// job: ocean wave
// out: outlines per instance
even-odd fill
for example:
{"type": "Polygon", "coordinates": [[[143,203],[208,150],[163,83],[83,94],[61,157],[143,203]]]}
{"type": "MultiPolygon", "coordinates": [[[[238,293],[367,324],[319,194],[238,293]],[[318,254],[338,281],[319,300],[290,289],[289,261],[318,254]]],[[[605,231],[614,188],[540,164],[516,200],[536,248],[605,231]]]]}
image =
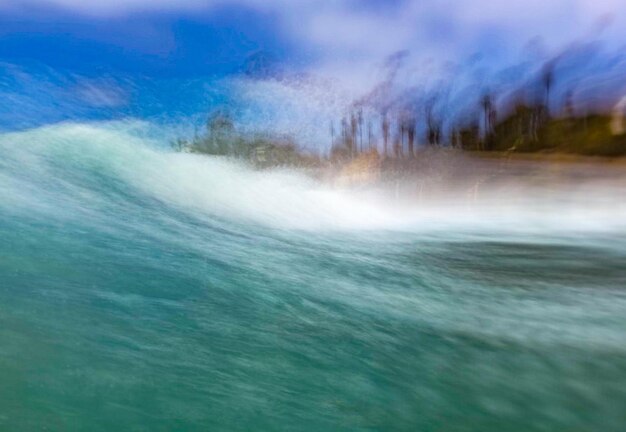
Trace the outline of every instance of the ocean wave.
{"type": "Polygon", "coordinates": [[[461,162],[468,173],[467,178],[454,186],[446,187],[446,175],[438,171],[436,178],[424,179],[419,173],[405,180],[358,187],[339,186],[333,182],[317,180],[295,169],[281,168],[260,171],[230,159],[169,151],[164,136],[168,136],[167,127],[139,121],[95,123],[64,123],[0,135],[0,179],[1,207],[11,211],[34,211],[61,218],[90,217],[105,223],[107,217],[122,218],[130,200],[151,199],[165,207],[171,207],[199,218],[219,218],[285,229],[318,230],[388,230],[418,232],[430,231],[536,233],[625,231],[626,202],[614,199],[623,193],[624,178],[583,177],[557,182],[543,179],[545,172],[515,178],[506,176],[486,183],[479,171],[468,169],[469,159],[461,162]],[[421,191],[426,183],[431,193],[421,197],[421,191]]]}

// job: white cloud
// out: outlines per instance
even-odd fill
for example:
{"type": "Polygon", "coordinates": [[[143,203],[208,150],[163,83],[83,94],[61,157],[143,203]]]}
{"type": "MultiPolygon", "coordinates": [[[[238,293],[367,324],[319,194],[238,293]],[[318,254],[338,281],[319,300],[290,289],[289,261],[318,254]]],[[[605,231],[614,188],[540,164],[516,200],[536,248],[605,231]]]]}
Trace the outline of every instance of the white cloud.
{"type": "Polygon", "coordinates": [[[449,36],[453,42],[463,44],[464,39],[471,38],[486,27],[497,26],[506,32],[503,37],[531,37],[536,34],[542,34],[550,38],[558,39],[577,34],[591,28],[600,18],[612,14],[617,22],[613,26],[624,24],[626,12],[622,0],[511,0],[505,1],[483,0],[415,0],[393,1],[387,5],[376,8],[360,7],[356,0],[119,0],[0,0],[0,8],[25,8],[38,5],[62,9],[90,16],[117,16],[147,11],[180,12],[209,11],[219,6],[236,5],[275,13],[280,19],[279,25],[292,36],[317,48],[333,48],[347,50],[393,51],[407,44],[426,41],[432,34],[438,23],[446,26],[437,38],[449,36]]]}
{"type": "Polygon", "coordinates": [[[607,23],[609,14],[613,21],[603,36],[618,45],[626,35],[626,11],[621,0],[404,0],[392,1],[377,7],[360,7],[357,0],[87,0],[4,0],[4,7],[15,7],[27,5],[42,5],[59,8],[90,16],[106,17],[153,11],[190,13],[205,12],[227,4],[238,5],[268,12],[277,17],[276,27],[302,51],[314,53],[317,59],[311,67],[318,72],[345,79],[353,84],[372,81],[372,65],[383,60],[387,55],[402,49],[410,50],[413,70],[422,80],[424,74],[433,70],[432,63],[437,63],[435,70],[450,61],[461,62],[480,50],[492,62],[502,65],[517,61],[525,44],[535,36],[541,37],[549,51],[557,51],[572,41],[591,37],[598,32],[599,23],[607,23]]]}

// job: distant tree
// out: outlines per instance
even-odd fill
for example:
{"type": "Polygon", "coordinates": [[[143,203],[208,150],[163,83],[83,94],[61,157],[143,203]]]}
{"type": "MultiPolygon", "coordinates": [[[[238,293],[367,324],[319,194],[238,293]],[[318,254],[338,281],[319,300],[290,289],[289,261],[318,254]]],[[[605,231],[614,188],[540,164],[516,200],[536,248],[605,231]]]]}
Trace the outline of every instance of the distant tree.
{"type": "Polygon", "coordinates": [[[454,127],[453,127],[450,133],[450,144],[452,148],[457,148],[459,145],[459,135],[456,128],[454,127]]]}
{"type": "Polygon", "coordinates": [[[427,128],[427,136],[429,144],[433,145],[437,145],[440,143],[441,127],[440,123],[435,117],[434,111],[434,107],[436,102],[436,98],[432,97],[426,104],[425,109],[427,128]]]}
{"type": "Polygon", "coordinates": [[[492,134],[493,134],[495,130],[495,126],[497,122],[497,111],[495,105],[492,105],[492,107],[489,114],[489,118],[490,130],[492,134]]]}
{"type": "Polygon", "coordinates": [[[398,133],[395,135],[393,145],[393,154],[396,158],[401,156],[402,137],[400,132],[398,129],[398,133]]]}
{"type": "Polygon", "coordinates": [[[360,151],[363,151],[363,123],[364,119],[363,118],[363,112],[362,108],[359,108],[357,116],[358,127],[359,133],[359,141],[360,151]]]}
{"type": "Polygon", "coordinates": [[[441,132],[441,126],[439,122],[432,117],[428,117],[427,124],[427,135],[428,141],[430,145],[436,145],[440,144],[441,132]]]}
{"type": "Polygon", "coordinates": [[[404,139],[406,128],[406,120],[402,117],[399,121],[399,134],[400,136],[398,148],[396,152],[396,156],[402,156],[404,145],[404,139]]]}
{"type": "Polygon", "coordinates": [[[415,130],[416,131],[415,119],[412,117],[410,121],[407,126],[408,143],[408,147],[409,157],[413,157],[415,153],[414,152],[415,130]]]}
{"type": "Polygon", "coordinates": [[[211,114],[208,119],[206,125],[208,134],[206,139],[202,140],[201,146],[205,147],[204,151],[216,154],[228,154],[233,143],[233,139],[235,132],[234,123],[229,113],[222,110],[218,110],[211,114]]]}
{"type": "Polygon", "coordinates": [[[494,131],[494,127],[496,122],[496,112],[493,101],[492,96],[488,93],[486,93],[481,100],[481,104],[483,111],[484,128],[484,132],[482,144],[483,150],[491,150],[493,147],[494,136],[493,138],[494,131]]]}
{"type": "Polygon", "coordinates": [[[479,125],[478,120],[470,123],[467,127],[461,129],[457,132],[458,140],[458,144],[460,144],[461,148],[465,150],[480,150],[479,125]]]}
{"type": "Polygon", "coordinates": [[[553,62],[548,62],[544,67],[542,73],[542,82],[545,89],[545,103],[546,115],[549,116],[550,114],[550,94],[554,81],[554,66],[553,62]]]}
{"type": "Polygon", "coordinates": [[[481,100],[481,104],[483,109],[484,121],[484,131],[486,137],[491,133],[491,122],[492,100],[490,94],[485,94],[481,100]]]}
{"type": "Polygon", "coordinates": [[[384,113],[382,119],[382,125],[381,125],[383,136],[383,145],[384,143],[383,151],[383,155],[387,155],[389,136],[389,122],[386,113],[384,113]]]}
{"type": "Polygon", "coordinates": [[[231,134],[234,130],[234,123],[230,116],[227,112],[223,111],[217,111],[210,115],[207,121],[207,130],[211,135],[224,134],[231,134]]]}
{"type": "Polygon", "coordinates": [[[345,117],[342,117],[341,124],[341,129],[342,141],[343,145],[347,148],[349,147],[348,140],[347,121],[345,117]]]}
{"type": "Polygon", "coordinates": [[[358,121],[356,116],[354,112],[351,113],[350,122],[350,147],[351,155],[355,157],[356,151],[357,134],[358,126],[358,121]]]}
{"type": "Polygon", "coordinates": [[[573,91],[569,89],[566,93],[565,97],[564,108],[564,114],[566,118],[573,118],[575,114],[574,108],[573,97],[573,91]]]}

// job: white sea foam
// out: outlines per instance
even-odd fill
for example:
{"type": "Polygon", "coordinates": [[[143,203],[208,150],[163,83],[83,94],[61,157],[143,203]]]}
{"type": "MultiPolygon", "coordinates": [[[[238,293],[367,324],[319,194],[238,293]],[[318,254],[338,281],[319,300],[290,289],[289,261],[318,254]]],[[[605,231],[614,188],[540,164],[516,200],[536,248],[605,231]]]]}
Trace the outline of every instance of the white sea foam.
{"type": "MultiPolygon", "coordinates": [[[[98,124],[62,124],[0,135],[0,206],[15,210],[38,211],[61,217],[80,215],[102,219],[114,216],[104,211],[113,197],[93,180],[101,177],[120,184],[123,190],[134,191],[202,218],[218,217],[288,229],[375,230],[454,230],[527,232],[536,234],[546,232],[626,231],[626,198],[624,178],[575,178],[565,184],[537,184],[527,179],[507,179],[495,185],[481,186],[472,177],[454,193],[440,184],[432,187],[442,192],[438,196],[432,192],[427,199],[419,199],[416,194],[397,195],[398,184],[350,189],[315,180],[295,170],[282,169],[258,171],[232,160],[163,150],[163,143],[152,137],[160,135],[156,126],[139,122],[114,122],[98,124]]],[[[125,207],[118,202],[115,211],[123,212],[125,207]]],[[[405,191],[411,187],[400,185],[405,191]]]]}

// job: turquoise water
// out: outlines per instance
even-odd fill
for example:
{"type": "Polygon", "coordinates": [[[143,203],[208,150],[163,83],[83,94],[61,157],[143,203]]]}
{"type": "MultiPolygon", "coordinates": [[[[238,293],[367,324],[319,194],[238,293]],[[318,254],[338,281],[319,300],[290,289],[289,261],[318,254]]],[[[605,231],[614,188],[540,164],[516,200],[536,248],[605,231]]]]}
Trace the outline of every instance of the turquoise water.
{"type": "Polygon", "coordinates": [[[150,125],[108,124],[104,125],[61,125],[0,136],[0,431],[63,430],[204,431],[208,430],[607,431],[622,431],[626,426],[626,239],[623,185],[606,185],[582,199],[570,189],[554,206],[523,201],[516,207],[417,208],[376,200],[373,190],[345,191],[288,171],[255,172],[232,162],[164,151],[150,125]]]}

